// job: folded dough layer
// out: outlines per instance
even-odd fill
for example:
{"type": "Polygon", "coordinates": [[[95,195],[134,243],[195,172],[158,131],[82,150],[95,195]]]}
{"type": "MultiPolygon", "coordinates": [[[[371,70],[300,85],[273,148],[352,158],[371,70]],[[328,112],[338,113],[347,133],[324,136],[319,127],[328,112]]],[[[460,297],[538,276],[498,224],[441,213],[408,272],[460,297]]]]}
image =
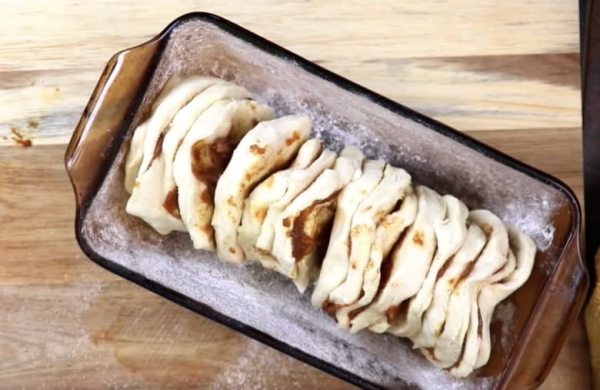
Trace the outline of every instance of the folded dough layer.
{"type": "MultiPolygon", "coordinates": [[[[125,188],[130,195],[132,193],[137,175],[138,175],[144,154],[144,145],[148,124],[150,119],[147,119],[136,128],[133,135],[125,161],[125,173],[124,178],[125,184],[125,188]]],[[[157,109],[161,104],[169,95],[184,79],[179,76],[172,76],[167,82],[159,94],[156,100],[151,106],[149,118],[150,118],[156,113],[157,109]]],[[[205,78],[201,78],[211,80],[215,83],[222,81],[215,78],[205,78]]],[[[199,82],[200,85],[197,91],[202,91],[203,82],[199,82]]]]}
{"type": "Polygon", "coordinates": [[[320,140],[313,139],[307,141],[301,146],[295,159],[288,169],[275,172],[255,187],[248,197],[244,201],[244,209],[240,226],[238,228],[238,241],[244,252],[247,260],[257,261],[261,258],[259,250],[256,247],[256,242],[261,232],[270,205],[279,200],[285,195],[290,184],[290,178],[294,170],[302,170],[308,168],[319,156],[323,150],[323,146],[320,140]]]}
{"type": "Polygon", "coordinates": [[[465,279],[470,273],[476,261],[484,247],[487,241],[484,233],[478,225],[467,223],[468,229],[463,245],[455,255],[446,263],[448,267],[444,267],[438,274],[433,296],[430,306],[424,314],[421,328],[418,333],[411,338],[415,348],[430,348],[434,347],[445,325],[448,312],[448,306],[450,298],[458,289],[465,279]]]}
{"type": "Polygon", "coordinates": [[[254,187],[258,183],[270,174],[287,166],[297,153],[302,144],[308,139],[312,123],[308,117],[288,116],[280,118],[260,123],[246,134],[235,149],[229,163],[217,183],[214,200],[215,206],[212,220],[217,248],[217,255],[221,260],[230,262],[239,263],[244,260],[244,253],[237,240],[237,230],[243,214],[244,200],[254,187]]]}
{"type": "Polygon", "coordinates": [[[175,158],[172,173],[176,186],[178,204],[181,217],[196,249],[211,250],[215,249],[213,229],[211,223],[214,207],[214,194],[217,181],[228,163],[234,149],[242,137],[258,123],[273,118],[273,110],[250,100],[223,100],[214,104],[200,115],[184,138],[175,158]]]}
{"type": "Polygon", "coordinates": [[[426,356],[435,364],[444,368],[451,367],[456,364],[464,353],[463,346],[471,320],[472,305],[478,295],[481,288],[492,281],[496,273],[505,269],[509,256],[508,234],[503,222],[491,212],[484,210],[476,210],[469,213],[469,221],[479,226],[487,238],[487,243],[479,256],[475,261],[469,272],[463,275],[463,282],[456,286],[448,304],[448,314],[442,332],[437,341],[435,347],[432,351],[423,350],[426,356]]]}
{"type": "Polygon", "coordinates": [[[377,185],[383,177],[385,162],[380,160],[366,160],[363,164],[361,175],[350,183],[340,192],[331,233],[327,250],[323,260],[318,280],[312,296],[312,304],[317,307],[322,307],[327,311],[329,294],[345,280],[349,267],[350,246],[349,244],[352,219],[361,202],[377,185]]]}
{"type": "Polygon", "coordinates": [[[318,158],[305,169],[293,169],[289,176],[288,185],[286,190],[282,197],[269,205],[255,245],[259,254],[259,259],[263,266],[273,269],[278,269],[278,261],[271,255],[275,234],[275,227],[286,207],[293,201],[304,191],[327,169],[331,168],[335,162],[337,157],[336,153],[330,150],[324,150],[318,158]]]}
{"type": "Polygon", "coordinates": [[[249,96],[248,92],[244,89],[235,85],[218,82],[211,78],[190,78],[173,88],[160,104],[146,126],[144,144],[144,154],[131,196],[126,207],[127,212],[144,220],[161,234],[167,234],[174,230],[187,231],[179,213],[177,196],[172,169],[172,165],[175,153],[182,139],[195,119],[206,109],[219,100],[225,97],[239,97],[244,98],[249,96]]]}
{"type": "Polygon", "coordinates": [[[317,249],[323,247],[330,232],[330,226],[335,210],[338,196],[342,188],[356,175],[360,174],[361,167],[364,156],[356,147],[346,147],[337,159],[332,169],[325,169],[308,188],[297,196],[284,210],[275,223],[275,233],[272,253],[278,262],[278,270],[285,275],[293,279],[300,292],[304,292],[312,275],[318,255],[317,249]]]}
{"type": "MultiPolygon", "coordinates": [[[[357,211],[353,217],[350,235],[350,267],[345,281],[330,294],[330,301],[345,306],[355,303],[360,299],[360,295],[363,290],[364,279],[366,268],[369,262],[370,253],[375,239],[375,232],[380,220],[391,212],[403,195],[410,183],[410,176],[402,169],[387,164],[382,181],[377,186],[361,203],[357,211]]],[[[337,311],[336,316],[340,327],[349,327],[349,319],[345,311],[337,311]]]]}
{"type": "Polygon", "coordinates": [[[379,333],[385,332],[396,318],[401,309],[400,305],[418,292],[425,278],[434,255],[437,243],[433,226],[444,218],[444,206],[441,196],[434,191],[422,186],[416,188],[418,203],[418,208],[415,221],[401,241],[399,241],[389,257],[382,267],[382,275],[381,282],[377,296],[369,306],[352,320],[352,327],[354,332],[368,327],[373,331],[379,333]]]}
{"type": "Polygon", "coordinates": [[[422,318],[423,314],[430,306],[437,277],[440,271],[462,246],[467,232],[466,223],[469,211],[467,207],[458,199],[449,195],[442,196],[445,207],[445,215],[443,220],[438,220],[433,226],[436,237],[437,245],[436,252],[426,277],[418,293],[409,301],[406,315],[396,319],[388,332],[400,337],[410,337],[416,334],[420,329],[422,325],[422,318]]]}
{"type": "MultiPolygon", "coordinates": [[[[368,305],[372,302],[378,290],[381,278],[381,264],[388,256],[393,247],[408,227],[414,222],[417,211],[417,198],[413,188],[409,186],[406,190],[403,199],[396,209],[396,210],[382,218],[377,227],[374,240],[369,257],[369,261],[366,268],[364,276],[364,282],[362,288],[362,294],[359,300],[354,303],[340,307],[336,312],[336,318],[340,327],[345,328],[349,326],[351,321],[368,305]]],[[[352,328],[351,332],[356,332],[356,328],[352,328]]]]}
{"type": "Polygon", "coordinates": [[[510,274],[497,282],[483,288],[478,299],[480,313],[480,317],[483,322],[483,331],[481,345],[477,359],[474,368],[479,368],[486,364],[489,359],[491,351],[490,326],[491,318],[496,306],[523,285],[529,277],[532,271],[537,250],[536,246],[532,239],[520,231],[512,227],[507,225],[510,247],[516,258],[516,267],[510,274]]]}

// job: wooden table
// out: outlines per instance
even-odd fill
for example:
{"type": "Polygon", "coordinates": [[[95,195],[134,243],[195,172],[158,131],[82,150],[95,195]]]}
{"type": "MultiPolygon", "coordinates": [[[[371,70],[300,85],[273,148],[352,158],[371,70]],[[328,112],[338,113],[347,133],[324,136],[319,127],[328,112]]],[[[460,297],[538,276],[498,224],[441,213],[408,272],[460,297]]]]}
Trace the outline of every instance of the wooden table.
{"type": "MultiPolygon", "coordinates": [[[[106,272],[84,257],[73,236],[74,200],[63,166],[63,152],[73,129],[106,61],[116,51],[148,40],[179,14],[198,9],[218,13],[340,74],[473,135],[515,157],[564,179],[581,196],[580,95],[578,61],[578,12],[575,0],[494,0],[358,1],[254,1],[250,7],[245,1],[147,1],[4,0],[0,14],[0,262],[0,389],[318,389],[346,389],[350,386],[330,376],[190,312],[106,272]],[[22,148],[11,130],[32,141],[33,147],[22,148]]],[[[581,323],[577,325],[543,389],[590,389],[586,340],[581,323]]]]}

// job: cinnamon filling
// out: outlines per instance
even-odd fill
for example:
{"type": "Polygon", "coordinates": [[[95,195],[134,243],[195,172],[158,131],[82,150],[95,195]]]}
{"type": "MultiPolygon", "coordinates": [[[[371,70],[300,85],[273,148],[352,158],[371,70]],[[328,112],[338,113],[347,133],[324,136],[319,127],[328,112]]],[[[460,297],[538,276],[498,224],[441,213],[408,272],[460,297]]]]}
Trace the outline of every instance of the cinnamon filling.
{"type": "Polygon", "coordinates": [[[299,262],[315,250],[316,246],[323,247],[327,238],[327,234],[331,227],[332,218],[335,210],[335,203],[339,190],[325,199],[315,201],[311,205],[300,212],[293,222],[291,231],[292,247],[292,255],[296,263],[299,262]]]}
{"type": "Polygon", "coordinates": [[[168,193],[163,203],[163,206],[169,214],[178,219],[181,219],[180,211],[178,205],[178,190],[176,186],[168,193]]]}
{"type": "Polygon", "coordinates": [[[451,265],[454,259],[454,255],[449,258],[446,261],[440,269],[437,274],[436,278],[436,282],[440,280],[451,265]]]}
{"type": "Polygon", "coordinates": [[[207,189],[201,195],[202,201],[212,205],[214,202],[214,191],[218,180],[227,165],[236,146],[235,140],[229,136],[218,138],[211,143],[204,140],[197,141],[191,148],[191,158],[192,172],[196,179],[204,183],[207,189]]]}
{"type": "Polygon", "coordinates": [[[164,138],[164,133],[161,133],[158,138],[155,147],[152,158],[149,163],[147,168],[146,171],[149,170],[152,165],[153,162],[159,157],[162,152],[162,146],[164,138]]]}

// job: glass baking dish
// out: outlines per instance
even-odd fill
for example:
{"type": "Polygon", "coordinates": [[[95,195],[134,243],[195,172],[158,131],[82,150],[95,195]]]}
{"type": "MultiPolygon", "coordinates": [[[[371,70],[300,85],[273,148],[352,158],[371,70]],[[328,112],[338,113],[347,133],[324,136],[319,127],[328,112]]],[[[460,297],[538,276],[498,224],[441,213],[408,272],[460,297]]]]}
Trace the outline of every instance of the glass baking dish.
{"type": "Polygon", "coordinates": [[[179,17],[154,39],[137,47],[120,52],[109,61],[73,135],[65,156],[66,167],[74,188],[77,210],[75,225],[77,239],[83,251],[100,266],[173,301],[358,386],[371,389],[450,388],[529,389],[539,386],[547,375],[583,303],[589,282],[580,254],[580,208],[572,191],[558,180],[486,146],[461,133],[334,74],[230,22],[212,14],[194,13],[179,17]],[[278,114],[308,114],[314,122],[314,135],[323,138],[329,147],[337,150],[345,144],[358,144],[368,157],[378,156],[410,171],[415,181],[461,198],[472,208],[485,207],[532,236],[540,249],[532,275],[526,284],[497,308],[492,326],[493,346],[491,361],[478,373],[465,380],[456,380],[431,365],[406,342],[392,337],[361,332],[355,336],[338,329],[332,319],[310,305],[309,294],[298,295],[293,284],[279,275],[252,265],[238,266],[219,262],[212,254],[194,250],[184,233],[162,237],[124,211],[127,197],[122,184],[122,161],[134,128],[147,116],[150,105],[168,78],[174,74],[204,74],[232,80],[249,89],[258,100],[273,106],[278,114]]]}

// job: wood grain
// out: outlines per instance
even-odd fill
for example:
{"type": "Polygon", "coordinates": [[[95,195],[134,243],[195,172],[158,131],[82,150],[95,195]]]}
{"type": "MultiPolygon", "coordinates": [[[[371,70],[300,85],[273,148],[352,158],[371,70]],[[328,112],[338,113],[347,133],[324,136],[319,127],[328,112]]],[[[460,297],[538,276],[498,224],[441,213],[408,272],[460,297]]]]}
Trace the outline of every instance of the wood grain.
{"type": "Polygon", "coordinates": [[[581,121],[577,63],[578,39],[577,3],[566,0],[543,0],[531,5],[527,0],[490,1],[462,0],[458,1],[380,2],[376,5],[362,1],[345,2],[343,8],[335,1],[312,2],[303,0],[276,2],[264,0],[253,2],[253,11],[247,11],[244,1],[178,1],[166,9],[147,1],[136,3],[119,1],[87,2],[64,0],[54,3],[37,0],[26,2],[9,0],[0,17],[0,108],[0,135],[7,135],[10,127],[24,130],[39,143],[66,144],[104,64],[117,51],[140,43],[154,36],[168,23],[182,13],[197,10],[213,12],[228,18],[334,71],[407,105],[463,130],[578,127],[581,121]],[[27,129],[26,125],[31,119],[40,122],[40,129],[27,129]]]}
{"type": "MultiPolygon", "coordinates": [[[[74,198],[61,161],[65,146],[107,59],[119,50],[136,45],[154,36],[169,22],[186,11],[215,12],[365,86],[456,127],[513,156],[561,178],[582,197],[577,3],[569,0],[509,1],[444,0],[367,2],[358,0],[344,2],[299,0],[246,2],[240,1],[173,1],[166,7],[161,1],[93,1],[61,0],[54,2],[5,0],[0,15],[0,141],[0,204],[0,384],[0,389],[273,389],[352,388],[343,382],[166,301],[101,269],[82,255],[73,236],[74,198]],[[15,145],[11,128],[34,141],[31,149],[15,145]]],[[[543,389],[548,390],[591,388],[585,332],[578,323],[543,389]]]]}

